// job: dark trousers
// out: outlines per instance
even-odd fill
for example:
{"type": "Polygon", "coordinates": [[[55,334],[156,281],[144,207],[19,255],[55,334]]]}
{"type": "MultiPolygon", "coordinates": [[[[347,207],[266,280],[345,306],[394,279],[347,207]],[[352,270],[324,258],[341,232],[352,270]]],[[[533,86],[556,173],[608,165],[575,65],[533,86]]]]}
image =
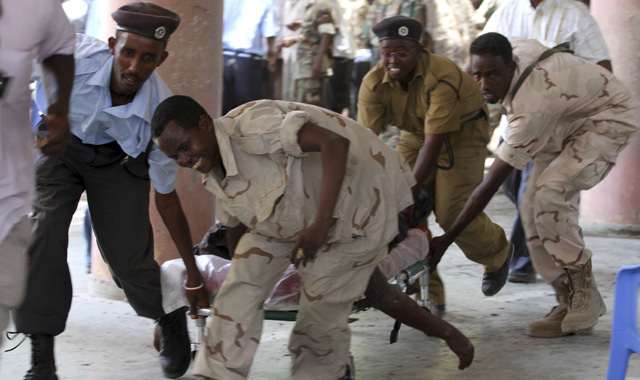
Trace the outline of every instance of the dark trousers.
{"type": "Polygon", "coordinates": [[[342,113],[345,108],[350,110],[351,104],[351,91],[352,75],[354,60],[340,57],[334,57],[332,61],[332,67],[333,73],[324,84],[324,88],[323,92],[324,96],[324,107],[338,113],[342,113]]]}
{"type": "Polygon", "coordinates": [[[150,181],[134,177],[118,161],[98,167],[85,163],[95,158],[100,161],[100,154],[96,154],[74,138],[60,157],[39,156],[36,162],[36,195],[33,205],[33,214],[36,224],[32,243],[28,250],[30,262],[26,297],[22,305],[14,314],[17,331],[27,334],[44,334],[57,335],[64,331],[72,297],[72,285],[67,261],[68,229],[82,193],[86,190],[95,235],[103,258],[107,263],[117,285],[123,289],[129,302],[138,315],[155,319],[163,315],[159,267],[154,259],[153,236],[149,216],[150,181]]]}
{"type": "Polygon", "coordinates": [[[513,222],[510,240],[514,247],[514,255],[510,265],[510,270],[516,270],[520,272],[533,272],[534,270],[526,243],[526,237],[521,222],[520,205],[523,194],[524,194],[532,166],[532,160],[523,170],[514,169],[503,184],[502,188],[505,194],[516,206],[516,216],[513,222]]]}
{"type": "Polygon", "coordinates": [[[251,101],[265,98],[265,79],[264,70],[261,57],[242,53],[236,53],[225,51],[223,57],[224,57],[223,76],[223,115],[235,108],[243,104],[251,101]]]}

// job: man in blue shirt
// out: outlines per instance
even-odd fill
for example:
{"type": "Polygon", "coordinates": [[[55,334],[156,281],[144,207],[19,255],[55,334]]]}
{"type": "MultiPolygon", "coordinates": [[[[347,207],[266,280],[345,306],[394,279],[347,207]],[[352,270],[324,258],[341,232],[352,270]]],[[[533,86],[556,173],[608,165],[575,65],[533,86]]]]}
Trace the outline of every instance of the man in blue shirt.
{"type": "Polygon", "coordinates": [[[265,97],[265,80],[263,59],[271,59],[274,55],[274,41],[279,29],[274,10],[273,0],[236,0],[224,2],[223,56],[224,60],[223,73],[224,77],[223,86],[223,115],[234,108],[247,102],[265,97]],[[263,39],[266,39],[267,47],[266,58],[263,46],[263,39]]]}
{"type": "MultiPolygon", "coordinates": [[[[156,206],[186,264],[188,275],[186,285],[192,306],[198,299],[203,306],[208,304],[200,275],[195,264],[188,225],[175,190],[177,166],[152,143],[149,124],[155,107],[172,93],[154,70],[169,56],[165,49],[170,36],[180,23],[178,15],[155,4],[140,2],[123,6],[111,14],[117,24],[116,36],[109,39],[108,44],[87,36],[77,35],[75,80],[70,102],[69,119],[73,136],[65,152],[57,157],[38,157],[36,164],[36,193],[32,214],[37,223],[32,244],[28,250],[30,261],[26,299],[15,315],[16,329],[32,338],[33,362],[26,379],[57,379],[53,350],[54,337],[64,331],[72,296],[72,285],[66,260],[69,225],[82,193],[86,191],[95,233],[102,256],[107,263],[117,285],[123,289],[129,302],[138,315],[155,319],[160,326],[161,343],[160,360],[165,377],[176,378],[186,372],[190,361],[190,348],[184,310],[179,309],[166,314],[162,307],[159,268],[154,259],[153,234],[149,218],[150,181],[154,184],[156,206]]],[[[47,110],[45,89],[38,85],[36,101],[41,110],[47,110]]]]}

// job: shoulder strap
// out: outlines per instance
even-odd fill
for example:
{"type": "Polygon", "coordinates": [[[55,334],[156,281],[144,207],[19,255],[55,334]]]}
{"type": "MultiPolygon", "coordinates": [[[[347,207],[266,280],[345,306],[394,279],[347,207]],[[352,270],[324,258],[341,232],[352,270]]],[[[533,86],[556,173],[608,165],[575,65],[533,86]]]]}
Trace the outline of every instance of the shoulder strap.
{"type": "Polygon", "coordinates": [[[437,85],[441,83],[444,83],[452,88],[456,94],[458,101],[460,101],[460,94],[458,88],[457,88],[451,83],[443,79],[438,79],[436,84],[431,88],[427,91],[427,107],[431,106],[430,105],[430,95],[432,90],[434,90],[437,85]]]}
{"type": "Polygon", "coordinates": [[[569,43],[565,42],[543,52],[537,60],[531,64],[524,70],[522,74],[518,79],[511,94],[512,99],[513,98],[521,86],[524,81],[535,67],[538,63],[546,59],[552,55],[559,52],[564,52],[573,54],[573,51],[569,47],[569,43]]]}

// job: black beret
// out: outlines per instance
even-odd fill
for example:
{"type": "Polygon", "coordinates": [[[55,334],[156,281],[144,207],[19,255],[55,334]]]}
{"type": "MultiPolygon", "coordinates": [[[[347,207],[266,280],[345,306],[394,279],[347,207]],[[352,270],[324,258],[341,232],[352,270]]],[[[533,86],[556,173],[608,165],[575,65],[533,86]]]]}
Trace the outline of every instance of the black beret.
{"type": "Polygon", "coordinates": [[[116,29],[137,34],[157,40],[167,42],[169,41],[169,37],[178,27],[180,20],[179,16],[175,13],[165,8],[150,2],[135,2],[129,4],[123,5],[111,14],[112,17],[117,23],[116,29]]]}
{"type": "Polygon", "coordinates": [[[423,27],[421,23],[413,18],[402,16],[395,16],[384,19],[372,27],[372,30],[379,40],[390,39],[405,39],[414,41],[420,43],[423,33],[423,27]]]}

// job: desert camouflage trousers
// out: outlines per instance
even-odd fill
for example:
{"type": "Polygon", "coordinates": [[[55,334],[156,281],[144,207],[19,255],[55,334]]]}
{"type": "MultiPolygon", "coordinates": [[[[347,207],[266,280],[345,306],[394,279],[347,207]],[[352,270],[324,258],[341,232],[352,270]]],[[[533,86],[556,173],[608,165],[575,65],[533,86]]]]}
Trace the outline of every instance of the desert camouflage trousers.
{"type": "Polygon", "coordinates": [[[588,131],[571,139],[560,153],[539,153],[535,156],[533,166],[521,204],[521,216],[532,261],[536,270],[546,282],[550,283],[565,273],[564,268],[576,269],[582,266],[591,259],[592,253],[585,245],[579,221],[579,211],[578,204],[580,191],[590,189],[604,179],[610,171],[614,164],[603,157],[604,150],[610,159],[612,150],[616,153],[613,158],[627,145],[630,135],[615,139],[592,131],[588,131]]]}
{"type": "MultiPolygon", "coordinates": [[[[263,321],[263,303],[289,264],[289,251],[294,243],[281,241],[248,232],[239,242],[228,275],[218,292],[212,307],[212,316],[208,325],[204,348],[199,350],[194,363],[194,374],[218,380],[229,380],[246,379],[261,336],[263,321]]],[[[291,378],[301,380],[334,380],[344,376],[349,355],[350,331],[347,322],[353,303],[362,296],[377,262],[374,258],[358,264],[338,258],[348,255],[340,244],[333,243],[329,250],[319,251],[314,262],[301,269],[302,282],[300,292],[299,313],[289,340],[288,348],[291,355],[291,378]],[[342,269],[322,261],[344,262],[342,269]],[[322,273],[317,267],[332,268],[331,273],[322,273]]],[[[371,251],[371,258],[383,257],[381,250],[386,253],[387,247],[383,246],[371,251]]]]}

